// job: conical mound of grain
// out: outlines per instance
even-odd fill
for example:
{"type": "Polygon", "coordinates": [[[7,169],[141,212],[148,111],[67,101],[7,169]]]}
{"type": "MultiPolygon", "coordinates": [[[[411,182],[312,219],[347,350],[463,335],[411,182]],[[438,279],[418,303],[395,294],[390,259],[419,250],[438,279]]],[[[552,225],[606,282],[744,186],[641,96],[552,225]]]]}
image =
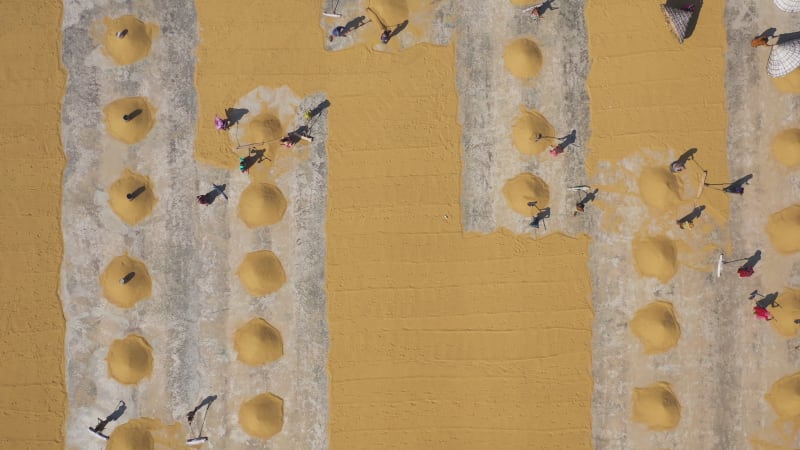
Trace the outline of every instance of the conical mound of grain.
{"type": "Polygon", "coordinates": [[[141,336],[137,335],[129,335],[123,339],[114,341],[111,345],[106,359],[110,376],[120,383],[128,385],[138,384],[138,382],[152,373],[153,365],[152,349],[148,342],[141,336]]]}
{"type": "Polygon", "coordinates": [[[541,153],[545,151],[550,147],[556,145],[558,141],[554,138],[556,132],[554,128],[539,111],[521,109],[521,115],[517,118],[512,127],[512,140],[513,144],[521,153],[533,155],[541,153]],[[542,138],[538,138],[541,134],[542,138]]]}
{"type": "Polygon", "coordinates": [[[247,292],[251,295],[257,297],[269,294],[278,290],[286,282],[286,276],[281,262],[273,252],[266,250],[252,252],[247,254],[238,269],[237,273],[247,292]]]}
{"type": "Polygon", "coordinates": [[[135,225],[148,216],[152,211],[157,201],[153,188],[151,180],[145,176],[126,169],[122,176],[109,187],[109,205],[116,215],[126,223],[130,225],[135,225]],[[135,196],[130,199],[127,196],[132,194],[135,196]]]}
{"type": "Polygon", "coordinates": [[[126,97],[114,101],[106,106],[103,110],[106,127],[110,135],[116,139],[128,144],[134,144],[144,139],[152,128],[155,122],[155,108],[143,97],[126,97]],[[126,121],[125,116],[133,117],[126,121]]]}
{"type": "Polygon", "coordinates": [[[268,439],[281,431],[283,424],[283,399],[271,393],[263,393],[244,402],[241,406],[239,412],[239,422],[245,432],[254,437],[264,439],[268,439]]]}
{"type": "Polygon", "coordinates": [[[765,397],[768,402],[779,417],[784,420],[800,419],[800,372],[787,376],[783,377],[774,383],[765,397]]]}
{"type": "Polygon", "coordinates": [[[537,76],[542,66],[543,58],[542,53],[537,44],[531,40],[524,38],[520,38],[510,43],[506,48],[504,54],[504,60],[506,69],[517,78],[528,79],[537,76]]]}
{"type": "Polygon", "coordinates": [[[633,396],[633,420],[644,424],[650,429],[656,431],[673,429],[678,425],[681,415],[681,407],[669,383],[665,382],[659,382],[642,388],[635,388],[633,396]]]}
{"type": "Polygon", "coordinates": [[[106,450],[155,450],[155,441],[147,421],[140,419],[134,419],[113,429],[106,446],[106,450]]]}
{"type": "Polygon", "coordinates": [[[104,297],[114,305],[124,308],[132,308],[137,302],[150,297],[152,290],[152,282],[148,270],[143,262],[127,255],[122,255],[113,259],[100,276],[100,282],[104,297]],[[123,279],[128,280],[122,284],[123,279]]]}
{"type": "Polygon", "coordinates": [[[157,26],[153,24],[146,24],[134,16],[127,15],[115,19],[107,18],[104,21],[106,28],[103,38],[104,51],[117,65],[128,65],[140,60],[147,56],[151,47],[152,41],[157,33],[157,26]],[[128,30],[124,37],[118,37],[116,33],[128,30]]]}
{"type": "Polygon", "coordinates": [[[775,158],[782,164],[791,168],[797,167],[800,163],[800,129],[793,128],[784,130],[776,135],[772,142],[772,152],[775,158]]]}
{"type": "Polygon", "coordinates": [[[681,334],[681,330],[674,311],[672,303],[664,301],[655,301],[639,309],[630,323],[630,328],[634,335],[639,339],[643,346],[646,354],[654,354],[666,352],[676,346],[681,334]]]}
{"type": "Polygon", "coordinates": [[[242,142],[257,144],[264,143],[273,143],[277,141],[285,135],[283,128],[278,117],[268,110],[266,110],[254,118],[245,126],[244,139],[242,142]]]}
{"type": "Polygon", "coordinates": [[[800,205],[793,205],[771,215],[766,228],[767,232],[774,247],[780,252],[784,254],[790,254],[800,251],[800,205]]]}
{"type": "Polygon", "coordinates": [[[651,207],[661,210],[665,210],[677,204],[681,201],[680,194],[682,188],[682,184],[679,178],[674,175],[666,168],[654,167],[643,170],[639,178],[638,183],[640,195],[645,204],[651,207]]]}
{"type": "Polygon", "coordinates": [[[275,328],[265,320],[261,318],[254,318],[241,327],[235,332],[234,339],[234,350],[236,351],[238,360],[250,366],[260,366],[269,362],[275,361],[283,355],[283,343],[280,331],[275,328]]]}
{"type": "Polygon", "coordinates": [[[656,278],[663,283],[667,282],[674,276],[677,271],[678,266],[677,261],[677,247],[673,241],[664,236],[637,238],[633,243],[633,254],[637,271],[644,276],[656,278]]]}
{"type": "Polygon", "coordinates": [[[249,228],[253,228],[275,224],[283,218],[287,207],[287,201],[280,189],[276,186],[270,183],[255,182],[250,184],[243,192],[240,199],[238,207],[238,216],[249,228]]]}
{"type": "Polygon", "coordinates": [[[776,331],[782,336],[788,338],[796,337],[800,328],[793,320],[800,319],[800,290],[788,288],[780,293],[776,301],[781,307],[769,308],[769,310],[773,315],[774,319],[769,322],[776,331]]]}
{"type": "Polygon", "coordinates": [[[526,217],[536,215],[537,209],[527,204],[536,200],[538,208],[546,208],[549,204],[550,194],[548,185],[540,178],[530,173],[522,173],[506,182],[502,190],[503,195],[506,201],[512,210],[526,217]]]}
{"type": "Polygon", "coordinates": [[[164,449],[188,449],[186,442],[186,430],[178,423],[169,426],[156,419],[140,417],[114,428],[106,446],[106,450],[135,450],[164,449]]]}
{"type": "Polygon", "coordinates": [[[406,0],[369,0],[369,6],[380,18],[384,22],[386,26],[391,27],[400,24],[409,18],[409,8],[406,0]]]}

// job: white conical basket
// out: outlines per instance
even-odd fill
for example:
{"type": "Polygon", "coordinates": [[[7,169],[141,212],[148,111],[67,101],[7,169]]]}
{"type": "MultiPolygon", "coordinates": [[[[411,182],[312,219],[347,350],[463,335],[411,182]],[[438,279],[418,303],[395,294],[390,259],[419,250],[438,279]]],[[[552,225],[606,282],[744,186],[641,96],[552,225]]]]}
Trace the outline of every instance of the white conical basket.
{"type": "Polygon", "coordinates": [[[667,22],[671,29],[678,39],[681,44],[686,36],[689,21],[692,15],[692,12],[672,7],[665,4],[660,5],[660,6],[667,19],[667,22]]]}
{"type": "Polygon", "coordinates": [[[775,5],[781,10],[787,12],[793,13],[800,12],[800,0],[774,0],[775,5]]]}
{"type": "Polygon", "coordinates": [[[782,77],[787,75],[799,67],[800,67],[800,40],[793,40],[785,43],[776,45],[772,47],[767,64],[767,72],[770,77],[782,77]]]}

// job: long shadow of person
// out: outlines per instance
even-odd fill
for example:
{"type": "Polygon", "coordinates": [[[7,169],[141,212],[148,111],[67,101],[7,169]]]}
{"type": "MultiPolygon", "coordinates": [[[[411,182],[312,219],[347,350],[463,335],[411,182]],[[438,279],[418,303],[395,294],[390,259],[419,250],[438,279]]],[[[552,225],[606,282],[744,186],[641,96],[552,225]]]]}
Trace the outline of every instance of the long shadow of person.
{"type": "Polygon", "coordinates": [[[240,121],[249,111],[248,109],[244,108],[229,108],[225,110],[225,112],[229,127],[234,125],[240,121]]]}
{"type": "MultiPolygon", "coordinates": [[[[765,45],[768,43],[769,39],[775,37],[775,33],[777,29],[773,27],[767,29],[757,36],[751,41],[751,45],[754,47],[761,45],[765,45]]],[[[778,43],[780,43],[780,37],[778,37],[778,43]]]]}
{"type": "Polygon", "coordinates": [[[202,199],[201,203],[208,205],[212,204],[219,195],[222,195],[227,201],[228,197],[225,193],[226,186],[225,184],[219,185],[214,184],[212,190],[207,193],[200,196],[202,199]]]}
{"type": "Polygon", "coordinates": [[[557,156],[565,152],[566,148],[576,142],[576,134],[577,132],[574,128],[569,134],[561,138],[557,138],[560,142],[549,150],[550,154],[554,156],[557,156]]]}
{"type": "Polygon", "coordinates": [[[703,205],[701,205],[696,207],[688,214],[678,220],[679,223],[683,222],[688,223],[693,221],[699,218],[706,207],[703,205]]]}
{"type": "Polygon", "coordinates": [[[539,4],[538,10],[538,14],[539,18],[542,18],[546,12],[546,11],[551,10],[556,10],[560,8],[553,7],[553,2],[556,0],[547,0],[540,5],[539,4]]]}
{"type": "MultiPolygon", "coordinates": [[[[314,138],[310,133],[310,126],[306,125],[301,125],[296,129],[292,131],[287,133],[287,135],[280,140],[281,144],[288,148],[291,148],[302,140],[305,140],[309,142],[312,142],[314,138]]],[[[308,123],[313,126],[314,121],[308,123]]]]}
{"type": "Polygon", "coordinates": [[[141,109],[135,109],[135,110],[127,114],[123,115],[123,120],[127,122],[128,122],[132,120],[141,114],[144,111],[141,109]]]}
{"type": "Polygon", "coordinates": [[[390,39],[397,35],[405,29],[408,25],[409,21],[405,19],[405,21],[400,24],[399,24],[393,29],[389,35],[389,39],[390,39]]]}
{"type": "Polygon", "coordinates": [[[117,408],[106,418],[113,421],[117,420],[123,415],[127,408],[127,407],[124,401],[119,401],[117,408]]]}
{"type": "Polygon", "coordinates": [[[536,215],[533,216],[532,220],[528,225],[536,229],[540,228],[540,225],[545,225],[546,230],[546,226],[544,220],[550,218],[551,212],[550,206],[542,209],[536,207],[538,211],[536,215]]]}
{"type": "Polygon", "coordinates": [[[685,166],[688,161],[693,159],[695,154],[698,152],[697,148],[691,148],[681,154],[677,160],[673,161],[670,165],[670,169],[673,173],[681,171],[685,169],[685,166]]]}
{"type": "Polygon", "coordinates": [[[300,126],[294,130],[288,133],[289,135],[308,136],[308,134],[310,130],[308,126],[306,125],[302,125],[300,126]]]}
{"type": "Polygon", "coordinates": [[[126,411],[127,407],[124,401],[119,401],[116,409],[104,419],[98,419],[98,423],[93,427],[89,427],[90,431],[100,434],[110,422],[118,420],[124,413],[126,411]]]}
{"type": "Polygon", "coordinates": [[[242,173],[246,172],[256,164],[261,162],[264,160],[270,160],[265,154],[266,149],[262,149],[250,148],[248,156],[238,158],[240,159],[239,168],[242,173]]]}
{"type": "Polygon", "coordinates": [[[566,147],[575,143],[576,141],[576,133],[577,133],[576,129],[573,129],[569,134],[558,139],[561,140],[561,144],[562,148],[566,149],[566,147]]]}
{"type": "Polygon", "coordinates": [[[319,115],[320,114],[331,105],[330,101],[326,99],[312,109],[308,111],[308,115],[307,119],[309,120],[319,115]]]}
{"type": "Polygon", "coordinates": [[[144,185],[139,187],[135,190],[127,194],[126,193],[126,198],[131,201],[135,199],[144,192],[145,192],[146,188],[144,185]]]}
{"type": "Polygon", "coordinates": [[[682,163],[684,164],[695,157],[693,156],[698,152],[698,148],[690,148],[680,155],[677,161],[682,163]]]}
{"type": "Polygon", "coordinates": [[[576,209],[572,216],[576,216],[579,212],[580,213],[584,212],[586,205],[596,199],[596,196],[600,189],[595,189],[594,191],[586,193],[587,194],[576,203],[576,209]]]}
{"type": "Polygon", "coordinates": [[[595,190],[591,192],[586,194],[579,202],[580,203],[584,204],[584,205],[593,201],[596,199],[596,196],[599,191],[599,189],[595,189],[595,190]]]}
{"type": "Polygon", "coordinates": [[[688,214],[678,219],[678,224],[683,228],[685,224],[689,224],[690,227],[694,226],[695,219],[699,219],[701,214],[703,214],[703,210],[706,209],[705,205],[700,205],[694,209],[688,214]]]}
{"type": "Polygon", "coordinates": [[[761,252],[762,251],[758,250],[751,256],[750,256],[742,266],[742,268],[747,269],[752,269],[757,265],[761,258],[761,252]]]}
{"type": "Polygon", "coordinates": [[[781,44],[795,40],[800,39],[800,31],[795,31],[797,32],[785,33],[780,34],[776,37],[778,38],[776,44],[781,44]]]}
{"type": "Polygon", "coordinates": [[[743,194],[744,190],[744,185],[749,184],[749,180],[753,178],[753,174],[749,174],[736,180],[723,188],[723,192],[732,193],[743,194]]]}
{"type": "Polygon", "coordinates": [[[777,302],[778,292],[774,292],[769,294],[768,294],[761,299],[756,302],[757,306],[762,308],[773,307],[781,307],[777,302]]]}
{"type": "Polygon", "coordinates": [[[205,406],[210,406],[218,397],[215,395],[210,395],[204,399],[191,411],[187,413],[187,419],[190,424],[193,421],[196,414],[199,410],[205,406]]]}
{"type": "Polygon", "coordinates": [[[347,33],[356,30],[370,22],[363,15],[350,20],[344,26],[344,32],[347,33]]]}

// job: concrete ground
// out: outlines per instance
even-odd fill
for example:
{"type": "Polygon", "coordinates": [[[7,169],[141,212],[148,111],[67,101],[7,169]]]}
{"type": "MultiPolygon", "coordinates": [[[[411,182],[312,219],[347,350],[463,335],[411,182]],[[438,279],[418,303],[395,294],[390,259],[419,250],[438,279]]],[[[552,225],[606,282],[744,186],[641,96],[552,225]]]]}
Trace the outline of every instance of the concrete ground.
{"type": "Polygon", "coordinates": [[[588,184],[585,169],[585,149],[582,145],[589,138],[589,108],[585,82],[589,67],[586,29],[583,14],[583,2],[576,1],[559,2],[559,10],[546,12],[543,18],[537,21],[508,2],[469,2],[457,10],[459,29],[457,47],[458,69],[457,82],[460,98],[460,119],[463,129],[462,216],[465,231],[490,232],[501,226],[517,233],[539,236],[557,232],[573,235],[587,230],[593,220],[592,208],[587,208],[588,214],[573,218],[575,194],[565,189],[569,186],[588,184]],[[557,157],[546,154],[531,156],[520,153],[511,143],[511,128],[521,106],[541,112],[556,129],[557,136],[563,136],[576,129],[576,143],[570,146],[565,153],[557,157]],[[509,209],[501,191],[505,182],[523,172],[533,173],[545,181],[551,189],[551,219],[546,221],[547,230],[528,227],[531,218],[523,218],[509,209]],[[520,80],[511,75],[504,66],[503,53],[507,44],[520,37],[527,37],[538,44],[544,57],[541,73],[533,80],[520,80]]]}
{"type": "MultiPolygon", "coordinates": [[[[63,224],[65,247],[61,292],[67,324],[68,448],[91,448],[97,444],[86,428],[111,412],[120,399],[129,405],[124,417],[106,429],[140,416],[185,423],[184,415],[209,394],[220,396],[211,406],[204,434],[215,437],[208,448],[325,448],[327,444],[328,385],[325,364],[328,349],[324,281],[327,162],[324,150],[328,131],[324,112],[313,127],[314,145],[298,147],[298,156],[281,161],[281,174],[275,181],[290,203],[284,219],[274,226],[250,230],[237,217],[238,196],[249,183],[248,175],[198,165],[193,156],[196,104],[194,81],[194,50],[198,42],[197,21],[191,5],[163,2],[128,5],[100,1],[89,4],[67,2],[64,20],[64,61],[70,74],[63,110],[63,140],[69,162],[64,175],[63,224]],[[113,65],[91,38],[97,21],[130,13],[160,26],[160,34],[146,59],[122,68],[113,65]],[[145,262],[153,279],[153,296],[125,311],[105,301],[97,278],[112,258],[126,253],[145,262]],[[114,140],[104,131],[102,106],[122,96],[145,96],[157,107],[156,124],[145,140],[130,146],[114,140]],[[135,226],[127,226],[109,209],[107,189],[126,167],[152,178],[158,202],[151,216],[135,226]],[[142,334],[153,347],[155,366],[152,376],[135,386],[123,386],[107,376],[106,356],[110,342],[131,333],[142,334]],[[255,316],[264,317],[283,334],[284,354],[277,362],[252,369],[236,361],[231,339],[236,329],[255,316]],[[282,260],[288,282],[276,293],[255,299],[245,292],[235,272],[246,252],[270,249],[282,260]],[[265,391],[284,398],[284,429],[267,444],[247,436],[238,424],[238,407],[243,401],[265,391]],[[210,206],[197,205],[194,196],[209,191],[212,183],[226,184],[230,202],[220,197],[210,206]]],[[[254,114],[264,101],[291,112],[289,129],[301,122],[302,112],[323,102],[322,93],[301,99],[286,88],[275,90],[260,88],[243,97],[236,105],[219,105],[220,112],[227,107],[246,107],[254,114]]]]}

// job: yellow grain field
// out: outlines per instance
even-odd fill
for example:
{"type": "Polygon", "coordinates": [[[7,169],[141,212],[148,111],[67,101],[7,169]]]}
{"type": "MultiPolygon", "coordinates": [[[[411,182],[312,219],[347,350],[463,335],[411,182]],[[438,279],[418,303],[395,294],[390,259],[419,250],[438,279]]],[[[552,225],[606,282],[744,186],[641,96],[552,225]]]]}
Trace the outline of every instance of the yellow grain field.
{"type": "Polygon", "coordinates": [[[62,3],[38,0],[29,2],[0,2],[0,28],[4,37],[0,41],[0,138],[0,168],[4,206],[0,210],[0,303],[0,448],[11,450],[35,448],[43,450],[63,448],[66,401],[64,366],[65,327],[61,304],[57,294],[62,253],[62,237],[60,225],[61,177],[65,162],[60,134],[61,106],[66,80],[60,57],[62,3]]]}

